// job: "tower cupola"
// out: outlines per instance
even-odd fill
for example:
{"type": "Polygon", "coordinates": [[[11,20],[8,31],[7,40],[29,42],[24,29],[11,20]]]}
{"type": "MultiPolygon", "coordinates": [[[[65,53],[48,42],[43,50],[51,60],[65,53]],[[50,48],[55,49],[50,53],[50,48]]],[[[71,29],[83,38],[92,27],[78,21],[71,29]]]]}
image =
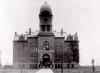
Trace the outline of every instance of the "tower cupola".
{"type": "Polygon", "coordinates": [[[50,5],[46,4],[48,3],[46,2],[41,6],[40,10],[40,14],[42,14],[42,12],[47,11],[51,14],[52,14],[52,11],[50,5]]]}
{"type": "Polygon", "coordinates": [[[53,19],[52,11],[50,5],[46,4],[48,3],[46,2],[41,6],[40,11],[39,17],[40,23],[40,32],[51,32],[52,30],[52,17],[53,19]]]}

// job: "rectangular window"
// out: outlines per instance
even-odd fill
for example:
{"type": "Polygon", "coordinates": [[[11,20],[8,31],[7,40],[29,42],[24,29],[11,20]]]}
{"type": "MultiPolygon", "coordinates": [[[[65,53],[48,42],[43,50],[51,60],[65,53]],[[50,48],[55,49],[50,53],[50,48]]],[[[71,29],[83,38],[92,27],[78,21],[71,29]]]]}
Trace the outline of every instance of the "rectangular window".
{"type": "Polygon", "coordinates": [[[23,68],[25,68],[25,64],[23,64],[23,68]]]}
{"type": "Polygon", "coordinates": [[[74,64],[72,64],[72,68],[74,68],[74,64]]]}
{"type": "Polygon", "coordinates": [[[60,64],[58,64],[58,68],[60,68],[60,64]]]}
{"type": "Polygon", "coordinates": [[[62,63],[61,65],[61,69],[63,67],[62,63]]]}
{"type": "Polygon", "coordinates": [[[57,64],[55,64],[55,68],[57,69],[57,64]]]}
{"type": "Polygon", "coordinates": [[[23,62],[25,62],[25,58],[23,58],[23,62]]]}
{"type": "Polygon", "coordinates": [[[48,24],[47,29],[47,31],[50,31],[50,26],[48,24]]]}
{"type": "Polygon", "coordinates": [[[70,65],[68,63],[67,65],[68,69],[70,65]]]}
{"type": "Polygon", "coordinates": [[[21,65],[19,65],[19,68],[21,68],[21,65]]]}
{"type": "Polygon", "coordinates": [[[42,26],[42,31],[45,31],[45,26],[42,26]]]}
{"type": "Polygon", "coordinates": [[[33,58],[33,63],[35,61],[35,57],[33,55],[32,60],[33,58]]]}
{"type": "Polygon", "coordinates": [[[37,69],[37,64],[35,64],[35,69],[37,69]]]}
{"type": "Polygon", "coordinates": [[[35,60],[37,63],[37,57],[36,55],[35,60]]]}
{"type": "Polygon", "coordinates": [[[21,47],[19,45],[18,50],[19,53],[21,51],[21,47]]]}
{"type": "Polygon", "coordinates": [[[21,57],[19,53],[18,57],[19,63],[21,61],[21,57]]]}
{"type": "Polygon", "coordinates": [[[22,49],[23,53],[25,51],[25,47],[23,47],[22,49]]]}
{"type": "Polygon", "coordinates": [[[31,70],[33,67],[33,65],[31,63],[30,66],[31,70]]]}
{"type": "Polygon", "coordinates": [[[29,58],[30,56],[30,62],[32,62],[32,54],[30,54],[29,58]]]}
{"type": "Polygon", "coordinates": [[[23,62],[25,62],[25,54],[23,54],[23,62]]]}
{"type": "Polygon", "coordinates": [[[25,54],[23,54],[23,57],[25,57],[25,54]]]}

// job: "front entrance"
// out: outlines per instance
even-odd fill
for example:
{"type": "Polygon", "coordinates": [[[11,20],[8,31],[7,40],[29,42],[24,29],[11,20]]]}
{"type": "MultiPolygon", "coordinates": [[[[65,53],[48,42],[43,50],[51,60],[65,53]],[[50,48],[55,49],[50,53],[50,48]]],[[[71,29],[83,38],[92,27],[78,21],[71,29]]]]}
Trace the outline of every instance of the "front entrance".
{"type": "Polygon", "coordinates": [[[50,67],[50,63],[51,65],[50,60],[50,56],[48,54],[44,54],[42,58],[43,66],[48,67],[50,67]]]}
{"type": "Polygon", "coordinates": [[[40,63],[42,69],[42,66],[46,67],[44,68],[48,67],[51,68],[49,67],[53,65],[52,64],[50,60],[50,56],[48,54],[44,54],[42,57],[42,61],[40,63]]]}

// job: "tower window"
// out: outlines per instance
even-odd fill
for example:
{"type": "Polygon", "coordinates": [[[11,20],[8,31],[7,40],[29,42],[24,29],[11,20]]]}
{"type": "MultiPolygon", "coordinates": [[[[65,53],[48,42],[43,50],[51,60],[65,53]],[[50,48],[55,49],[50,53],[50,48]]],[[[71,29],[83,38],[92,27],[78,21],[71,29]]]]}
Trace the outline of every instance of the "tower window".
{"type": "Polygon", "coordinates": [[[47,26],[47,31],[50,31],[50,26],[47,26]]]}
{"type": "Polygon", "coordinates": [[[42,26],[42,31],[45,31],[45,26],[42,26]]]}
{"type": "Polygon", "coordinates": [[[44,21],[48,21],[48,18],[46,17],[45,16],[44,21]]]}

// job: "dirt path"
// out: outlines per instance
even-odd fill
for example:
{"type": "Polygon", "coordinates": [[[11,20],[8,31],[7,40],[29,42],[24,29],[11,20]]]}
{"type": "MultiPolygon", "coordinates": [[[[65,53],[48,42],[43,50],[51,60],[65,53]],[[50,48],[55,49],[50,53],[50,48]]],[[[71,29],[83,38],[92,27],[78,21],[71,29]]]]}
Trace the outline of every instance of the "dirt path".
{"type": "Polygon", "coordinates": [[[50,69],[40,69],[40,70],[35,73],[55,73],[50,69]]]}

